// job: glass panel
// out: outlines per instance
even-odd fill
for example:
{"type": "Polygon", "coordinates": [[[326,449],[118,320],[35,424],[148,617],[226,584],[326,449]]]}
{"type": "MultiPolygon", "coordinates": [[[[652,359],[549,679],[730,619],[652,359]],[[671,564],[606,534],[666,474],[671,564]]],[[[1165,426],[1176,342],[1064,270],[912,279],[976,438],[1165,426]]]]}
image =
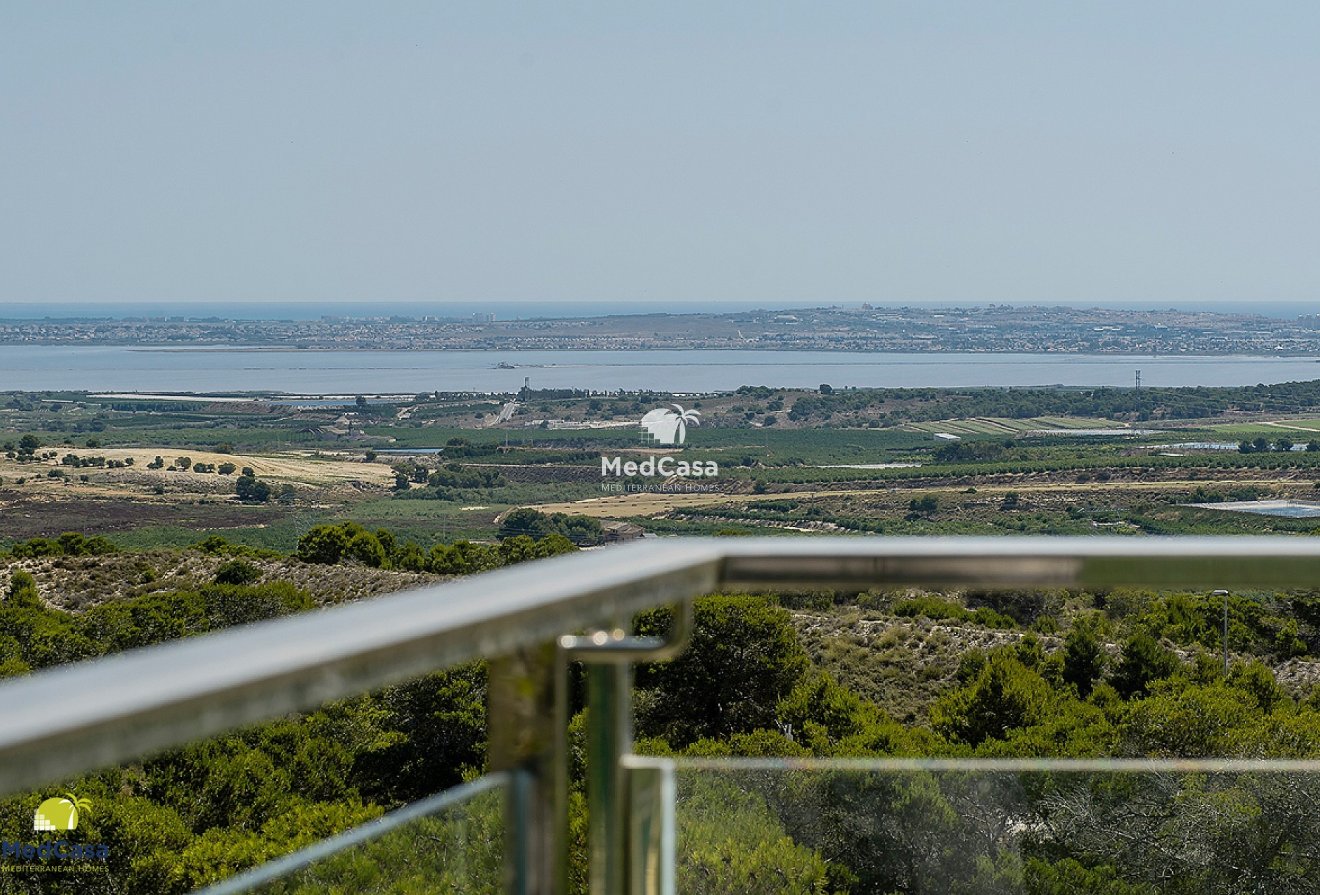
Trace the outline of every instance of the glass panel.
{"type": "Polygon", "coordinates": [[[672,764],[676,787],[676,891],[682,895],[738,893],[904,893],[908,895],[981,895],[1099,893],[1106,895],[1236,895],[1240,893],[1320,893],[1320,763],[1184,762],[1009,762],[877,762],[679,761],[672,764]]]}
{"type": "Polygon", "coordinates": [[[675,775],[671,765],[664,763],[658,767],[641,767],[627,771],[629,795],[629,867],[630,891],[635,895],[674,895],[673,871],[675,864],[675,775]]]}
{"type": "Polygon", "coordinates": [[[374,822],[269,863],[204,891],[203,895],[233,895],[238,892],[265,895],[373,895],[454,892],[476,895],[498,895],[503,889],[506,775],[494,774],[395,811],[374,822]]]}

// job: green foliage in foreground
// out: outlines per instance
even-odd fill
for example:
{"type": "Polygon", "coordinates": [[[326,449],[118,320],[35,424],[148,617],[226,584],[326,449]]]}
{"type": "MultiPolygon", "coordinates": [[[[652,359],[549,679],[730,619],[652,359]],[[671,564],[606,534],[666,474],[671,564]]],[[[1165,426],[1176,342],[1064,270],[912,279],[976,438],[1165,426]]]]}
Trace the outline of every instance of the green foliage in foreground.
{"type": "Polygon", "coordinates": [[[76,614],[45,605],[39,598],[31,574],[21,570],[13,572],[7,597],[0,605],[0,668],[9,675],[203,633],[308,609],[312,604],[307,593],[284,581],[256,586],[213,584],[194,590],[165,591],[98,605],[76,614]]]}
{"type": "Polygon", "coordinates": [[[830,866],[816,850],[798,843],[789,835],[761,793],[730,780],[715,778],[687,786],[682,799],[678,837],[688,846],[678,868],[677,891],[721,895],[739,895],[753,892],[763,895],[823,895],[830,891],[830,866]]]}
{"type": "Polygon", "coordinates": [[[1276,775],[1174,774],[1074,774],[935,771],[859,771],[679,771],[679,878],[695,891],[723,893],[773,892],[815,895],[827,892],[1006,895],[1194,895],[1198,893],[1317,892],[1309,846],[1320,830],[1315,781],[1276,775]]]}
{"type": "Polygon", "coordinates": [[[262,895],[358,895],[363,892],[389,892],[398,895],[427,895],[438,892],[452,892],[467,895],[497,895],[505,891],[503,882],[504,792],[494,790],[480,794],[460,804],[430,816],[407,822],[380,838],[318,862],[262,889],[262,895]]]}
{"type": "MultiPolygon", "coordinates": [[[[1320,832],[1320,782],[1301,776],[1042,774],[826,771],[681,771],[680,775],[680,879],[702,892],[907,892],[1104,893],[1108,895],[1258,891],[1320,892],[1309,845],[1320,832]]],[[[1287,697],[1265,664],[1238,660],[1227,679],[1213,656],[1203,651],[1184,660],[1139,626],[1121,641],[1114,662],[1101,657],[1099,617],[1080,615],[1061,648],[1050,654],[1032,634],[988,651],[966,653],[958,683],[931,705],[925,723],[903,726],[800,658],[784,612],[757,598],[731,597],[698,601],[697,636],[709,654],[669,680],[657,673],[639,677],[639,726],[647,750],[702,756],[803,757],[965,756],[1002,757],[1196,756],[1320,757],[1320,714],[1312,703],[1287,697]],[[687,700],[692,712],[678,724],[662,709],[671,701],[687,700]],[[782,694],[772,710],[753,711],[768,704],[771,691],[782,694]],[[768,664],[778,673],[762,682],[768,664]]],[[[1161,597],[1142,620],[1166,608],[1161,597]]]]}

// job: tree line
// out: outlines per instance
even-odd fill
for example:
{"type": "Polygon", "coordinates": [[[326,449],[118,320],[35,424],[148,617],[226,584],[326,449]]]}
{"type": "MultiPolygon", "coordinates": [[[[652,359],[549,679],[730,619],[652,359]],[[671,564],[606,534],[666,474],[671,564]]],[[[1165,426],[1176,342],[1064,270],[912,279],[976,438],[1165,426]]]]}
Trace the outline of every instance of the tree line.
{"type": "Polygon", "coordinates": [[[864,413],[894,422],[985,416],[1020,418],[1054,415],[1093,417],[1139,421],[1155,419],[1201,419],[1231,411],[1288,413],[1320,409],[1320,380],[1234,387],[1128,388],[994,388],[948,389],[926,388],[832,390],[828,392],[797,396],[787,416],[796,421],[827,421],[832,415],[864,413]]]}

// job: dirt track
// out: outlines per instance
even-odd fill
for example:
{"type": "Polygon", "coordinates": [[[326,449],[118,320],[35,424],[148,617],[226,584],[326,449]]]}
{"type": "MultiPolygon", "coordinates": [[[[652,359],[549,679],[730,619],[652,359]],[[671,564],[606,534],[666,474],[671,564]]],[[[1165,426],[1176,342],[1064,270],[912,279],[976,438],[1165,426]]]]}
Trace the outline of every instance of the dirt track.
{"type": "MultiPolygon", "coordinates": [[[[537,505],[532,508],[548,513],[580,514],[596,518],[620,518],[658,515],[677,509],[753,502],[779,499],[879,495],[905,492],[958,494],[965,490],[965,485],[897,485],[891,488],[845,489],[805,489],[776,493],[715,493],[681,494],[645,493],[606,496],[570,502],[537,505]]],[[[977,493],[1043,493],[1056,492],[1097,493],[1109,491],[1144,491],[1185,490],[1207,486],[1280,485],[1296,487],[1302,483],[1292,478],[1251,479],[1179,480],[1090,483],[1064,482],[1038,483],[1029,482],[976,485],[977,493]]]]}

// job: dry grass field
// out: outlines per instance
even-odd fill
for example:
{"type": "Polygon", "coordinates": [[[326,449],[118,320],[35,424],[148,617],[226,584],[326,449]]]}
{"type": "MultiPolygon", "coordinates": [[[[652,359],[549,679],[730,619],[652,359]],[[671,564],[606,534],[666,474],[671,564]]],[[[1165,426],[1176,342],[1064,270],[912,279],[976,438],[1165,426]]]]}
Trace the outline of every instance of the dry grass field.
{"type": "Polygon", "coordinates": [[[185,491],[210,491],[218,488],[232,492],[232,482],[238,473],[198,472],[193,469],[167,469],[180,457],[188,457],[193,465],[233,463],[238,469],[251,468],[258,477],[277,485],[287,484],[317,489],[371,486],[386,487],[393,482],[394,474],[388,465],[353,461],[340,457],[318,456],[313,452],[291,452],[269,455],[225,454],[193,450],[138,448],[86,448],[53,446],[45,449],[57,452],[56,460],[22,463],[0,457],[0,475],[6,486],[30,493],[62,492],[88,496],[110,494],[123,497],[140,490],[146,497],[157,484],[185,491]],[[83,457],[98,456],[121,461],[132,458],[133,466],[117,469],[94,467],[77,468],[60,465],[59,458],[70,453],[83,457]],[[158,456],[164,460],[167,468],[151,469],[147,467],[158,456]],[[50,470],[62,470],[66,480],[48,477],[50,470]],[[89,477],[87,482],[80,481],[81,474],[89,477]],[[21,486],[16,483],[21,478],[26,480],[21,486]]]}
{"type": "Polygon", "coordinates": [[[235,499],[235,483],[244,467],[249,467],[277,492],[287,484],[294,489],[296,508],[334,507],[388,494],[395,477],[390,466],[316,455],[312,452],[266,455],[179,450],[49,447],[58,454],[54,460],[20,463],[0,457],[0,538],[19,539],[69,530],[88,532],[119,532],[143,526],[164,524],[207,531],[268,524],[296,509],[290,505],[242,505],[235,499]],[[132,457],[133,465],[119,468],[62,466],[58,459],[69,453],[121,461],[132,457]],[[194,465],[232,463],[238,468],[230,474],[168,468],[181,456],[187,456],[194,465]],[[166,468],[148,469],[157,455],[164,459],[166,468]]]}

